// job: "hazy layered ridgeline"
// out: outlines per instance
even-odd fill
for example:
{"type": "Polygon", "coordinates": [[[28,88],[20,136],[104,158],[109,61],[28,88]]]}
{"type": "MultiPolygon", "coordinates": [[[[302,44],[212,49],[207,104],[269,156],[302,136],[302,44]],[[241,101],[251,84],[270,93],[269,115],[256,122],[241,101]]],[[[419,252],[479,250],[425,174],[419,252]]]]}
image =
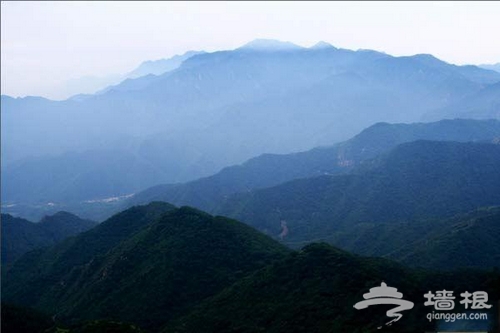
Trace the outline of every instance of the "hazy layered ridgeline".
{"type": "Polygon", "coordinates": [[[57,102],[35,97],[18,98],[2,97],[2,203],[7,204],[63,204],[125,196],[157,184],[190,180],[215,173],[226,166],[238,163],[263,153],[285,153],[301,151],[320,145],[329,145],[348,138],[376,122],[413,122],[418,120],[463,117],[481,119],[498,118],[498,85],[500,73],[473,66],[454,66],[429,55],[398,57],[370,50],[350,51],[323,43],[315,47],[305,48],[283,42],[259,40],[233,50],[191,55],[176,68],[165,73],[130,79],[99,94],[57,102]]]}
{"type": "Polygon", "coordinates": [[[429,140],[468,142],[497,142],[500,137],[500,120],[477,120],[455,119],[431,123],[397,124],[379,123],[371,126],[347,141],[328,146],[318,147],[308,151],[289,154],[266,154],[251,159],[240,165],[228,167],[211,176],[190,182],[178,184],[157,185],[132,195],[113,196],[117,189],[123,188],[122,176],[131,182],[135,173],[142,179],[148,179],[152,182],[159,176],[146,165],[130,163],[133,159],[118,158],[120,156],[101,154],[98,159],[74,155],[66,158],[74,163],[69,165],[60,159],[39,161],[38,168],[27,172],[25,168],[21,167],[11,174],[12,180],[3,185],[5,190],[21,198],[33,198],[40,194],[52,194],[61,200],[50,204],[13,204],[2,207],[4,211],[34,219],[64,209],[85,217],[101,221],[121,210],[136,204],[143,204],[153,201],[164,201],[179,205],[190,205],[213,213],[231,194],[277,185],[291,180],[328,174],[331,175],[349,172],[360,163],[388,151],[399,144],[421,139],[429,140]],[[75,193],[64,183],[54,181],[47,185],[45,175],[52,170],[58,170],[64,175],[81,178],[80,192],[75,193]],[[82,200],[81,198],[97,192],[92,182],[82,182],[86,178],[99,179],[100,189],[106,188],[109,197],[101,200],[82,200]],[[104,178],[99,178],[99,173],[92,169],[92,165],[103,166],[106,171],[104,178]],[[26,191],[21,191],[13,185],[16,179],[26,184],[26,191]],[[117,174],[110,166],[115,162],[123,166],[117,174]],[[29,179],[27,173],[33,175],[29,179]]]}
{"type": "Polygon", "coordinates": [[[1,103],[1,333],[345,333],[500,332],[500,53],[491,36],[500,29],[500,3],[291,2],[287,3],[209,2],[6,2],[1,3],[2,38],[1,103]]]}
{"type": "MultiPolygon", "coordinates": [[[[425,308],[418,301],[427,290],[445,285],[449,289],[477,288],[487,291],[492,299],[498,299],[499,275],[489,270],[498,267],[500,256],[498,249],[500,196],[498,121],[449,120],[426,124],[376,124],[346,142],[297,154],[260,156],[241,166],[229,168],[214,176],[187,184],[156,187],[130,200],[152,200],[179,193],[172,201],[208,198],[201,202],[219,214],[237,217],[257,230],[230,219],[211,216],[195,209],[156,202],[119,213],[90,231],[46,249],[41,249],[25,254],[4,273],[2,301],[18,305],[6,307],[9,323],[19,323],[18,316],[30,316],[34,327],[59,329],[69,327],[71,332],[114,329],[120,332],[141,332],[140,327],[161,332],[242,331],[268,330],[279,332],[284,322],[298,331],[310,332],[311,328],[333,325],[340,332],[353,329],[370,330],[382,324],[342,304],[354,303],[366,284],[376,285],[381,280],[397,285],[417,302],[417,307],[397,328],[397,332],[418,332],[423,328],[431,330],[444,323],[425,320],[425,308]],[[296,253],[284,246],[298,248],[318,241],[325,241],[345,249],[366,255],[386,257],[413,266],[452,271],[445,273],[431,273],[409,269],[389,261],[357,257],[325,244],[311,244],[296,253]],[[48,326],[46,319],[55,316],[57,321],[48,326]],[[42,311],[48,317],[40,317],[37,311],[42,311]]],[[[486,330],[497,327],[489,321],[470,324],[469,328],[486,330]]],[[[373,317],[385,318],[374,310],[373,317]]],[[[495,311],[487,312],[495,320],[495,311]]]]}
{"type": "Polygon", "coordinates": [[[397,124],[379,123],[369,127],[349,140],[334,145],[315,148],[304,152],[283,155],[267,154],[253,158],[240,165],[228,167],[215,175],[183,184],[175,184],[159,185],[138,193],[126,201],[124,205],[142,204],[157,200],[170,202],[179,205],[190,205],[213,212],[232,194],[273,186],[292,180],[324,175],[346,174],[366,160],[374,158],[381,154],[385,153],[403,143],[421,140],[467,142],[487,142],[491,143],[500,141],[500,120],[475,120],[455,119],[431,123],[397,124]]]}

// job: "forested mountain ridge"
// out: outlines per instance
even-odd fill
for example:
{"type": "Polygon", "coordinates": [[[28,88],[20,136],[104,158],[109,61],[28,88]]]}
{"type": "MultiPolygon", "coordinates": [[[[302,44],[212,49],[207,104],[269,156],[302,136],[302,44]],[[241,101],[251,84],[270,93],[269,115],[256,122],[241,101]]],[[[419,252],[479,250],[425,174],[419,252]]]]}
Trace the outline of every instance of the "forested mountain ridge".
{"type": "Polygon", "coordinates": [[[352,237],[363,230],[363,225],[393,224],[418,220],[439,220],[486,206],[499,206],[500,175],[497,170],[500,160],[500,146],[494,144],[417,141],[400,145],[388,153],[375,159],[366,161],[348,175],[326,176],[292,181],[278,186],[234,195],[221,207],[218,213],[233,217],[245,222],[275,237],[281,236],[284,242],[292,246],[300,247],[310,242],[322,240],[341,245],[334,240],[352,237]],[[283,234],[283,220],[286,225],[286,234],[283,234]]]}
{"type": "Polygon", "coordinates": [[[434,331],[440,328],[457,331],[464,329],[493,332],[498,328],[495,312],[489,312],[489,321],[458,321],[451,323],[429,321],[425,315],[433,309],[424,306],[424,294],[437,288],[456,291],[477,288],[487,290],[492,304],[498,299],[500,282],[498,274],[468,271],[457,271],[449,273],[440,273],[411,270],[387,260],[355,256],[325,244],[311,244],[300,251],[292,253],[288,258],[257,272],[248,278],[240,281],[216,296],[205,301],[189,314],[169,323],[163,333],[210,332],[281,332],[285,331],[302,332],[374,332],[382,328],[385,332],[414,333],[425,331],[434,331]],[[370,288],[380,286],[382,281],[395,288],[404,295],[404,299],[414,302],[414,308],[409,311],[402,312],[403,317],[392,325],[385,325],[389,319],[386,315],[387,307],[380,306],[361,310],[354,309],[354,304],[363,299],[363,294],[370,288]]]}
{"type": "Polygon", "coordinates": [[[152,332],[253,332],[257,331],[280,332],[284,329],[296,332],[370,331],[387,323],[386,307],[375,307],[362,311],[354,309],[353,305],[363,299],[363,294],[384,282],[402,292],[407,300],[414,302],[415,308],[405,313],[400,321],[384,329],[390,332],[418,332],[437,329],[444,321],[430,322],[426,316],[430,308],[424,306],[424,294],[431,290],[481,290],[487,292],[493,308],[480,310],[489,314],[491,320],[473,322],[475,330],[496,330],[497,302],[500,296],[500,277],[497,272],[465,270],[440,273],[410,269],[386,259],[360,257],[325,244],[311,244],[299,251],[290,251],[274,240],[237,221],[213,216],[189,207],[175,208],[168,204],[153,203],[147,206],[134,207],[117,215],[88,232],[47,249],[29,253],[19,260],[3,279],[2,301],[42,309],[52,320],[45,319],[35,312],[12,306],[7,306],[10,328],[24,314],[33,319],[31,333],[46,331],[52,325],[50,332],[68,331],[72,333],[109,332],[141,332],[137,325],[152,332]],[[115,230],[117,237],[111,240],[108,233],[115,230]]]}
{"type": "Polygon", "coordinates": [[[146,206],[134,207],[114,216],[88,232],[47,249],[29,253],[17,261],[3,280],[3,301],[36,307],[69,322],[106,318],[122,321],[131,321],[147,329],[157,329],[170,318],[184,313],[199,301],[215,294],[250,272],[282,258],[289,252],[287,248],[270,238],[239,222],[221,217],[215,217],[188,207],[176,209],[169,204],[153,203],[146,206]]]}
{"type": "Polygon", "coordinates": [[[36,224],[21,218],[17,218],[7,214],[1,214],[1,241],[2,265],[4,269],[25,253],[31,250],[42,247],[52,245],[70,236],[78,234],[94,227],[98,224],[93,221],[81,219],[74,215],[67,212],[59,212],[51,216],[46,216],[36,224]]]}

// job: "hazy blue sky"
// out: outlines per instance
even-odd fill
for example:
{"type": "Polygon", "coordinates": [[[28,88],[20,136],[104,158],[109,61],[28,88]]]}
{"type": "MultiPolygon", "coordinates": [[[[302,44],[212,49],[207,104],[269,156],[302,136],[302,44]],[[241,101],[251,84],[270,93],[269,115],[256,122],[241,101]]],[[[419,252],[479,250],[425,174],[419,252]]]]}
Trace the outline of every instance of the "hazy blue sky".
{"type": "Polygon", "coordinates": [[[500,29],[500,2],[407,2],[395,3],[355,2],[351,3],[331,2],[279,2],[273,3],[253,2],[188,2],[1,2],[1,75],[2,93],[15,96],[34,95],[57,97],[62,83],[69,79],[88,75],[97,76],[129,72],[142,61],[169,57],[192,49],[209,51],[235,48],[255,38],[269,38],[290,41],[307,47],[322,39],[338,47],[353,49],[374,49],[396,55],[409,55],[419,53],[431,53],[442,59],[455,64],[475,64],[500,62],[500,44],[498,36],[500,29]]]}

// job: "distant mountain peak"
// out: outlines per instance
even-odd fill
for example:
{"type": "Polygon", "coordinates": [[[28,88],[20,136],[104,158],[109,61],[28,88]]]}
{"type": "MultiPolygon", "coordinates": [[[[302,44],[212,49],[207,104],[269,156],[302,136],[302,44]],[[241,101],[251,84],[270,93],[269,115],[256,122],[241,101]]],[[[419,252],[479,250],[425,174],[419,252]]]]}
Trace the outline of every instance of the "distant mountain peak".
{"type": "Polygon", "coordinates": [[[417,54],[410,57],[419,60],[428,65],[432,65],[430,64],[436,65],[440,65],[445,64],[447,63],[437,58],[431,54],[417,54]]]}
{"type": "Polygon", "coordinates": [[[314,45],[309,48],[311,49],[337,49],[332,45],[324,41],[320,41],[314,45]]]}
{"type": "Polygon", "coordinates": [[[269,39],[256,39],[238,48],[245,50],[268,51],[288,51],[301,49],[302,47],[297,45],[290,42],[286,42],[277,40],[269,39]]]}

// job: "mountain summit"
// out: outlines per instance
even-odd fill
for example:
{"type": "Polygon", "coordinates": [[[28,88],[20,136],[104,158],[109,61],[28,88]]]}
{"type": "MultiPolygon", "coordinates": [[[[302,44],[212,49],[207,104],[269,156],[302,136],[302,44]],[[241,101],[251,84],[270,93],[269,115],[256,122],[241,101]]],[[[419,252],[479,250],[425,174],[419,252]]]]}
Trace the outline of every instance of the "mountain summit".
{"type": "Polygon", "coordinates": [[[334,46],[324,41],[320,41],[314,45],[309,48],[315,50],[324,49],[337,49],[334,46]]]}
{"type": "Polygon", "coordinates": [[[297,45],[290,42],[285,42],[277,40],[269,39],[256,39],[238,48],[244,50],[267,51],[288,51],[302,49],[302,47],[297,45]]]}

